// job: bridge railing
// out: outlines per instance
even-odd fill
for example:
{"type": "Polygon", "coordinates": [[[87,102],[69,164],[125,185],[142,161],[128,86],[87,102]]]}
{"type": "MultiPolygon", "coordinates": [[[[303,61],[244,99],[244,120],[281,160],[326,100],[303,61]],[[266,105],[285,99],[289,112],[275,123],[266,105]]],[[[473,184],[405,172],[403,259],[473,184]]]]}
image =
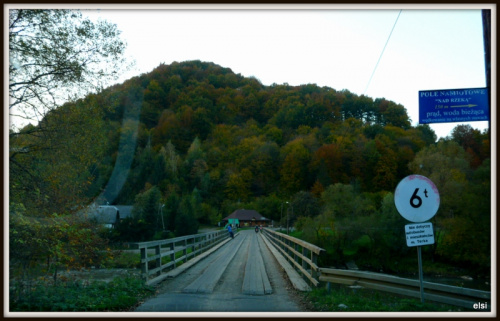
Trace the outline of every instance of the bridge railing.
{"type": "Polygon", "coordinates": [[[317,264],[318,256],[325,250],[315,245],[282,233],[276,232],[267,228],[262,229],[264,233],[280,252],[300,273],[305,280],[310,282],[312,285],[316,286],[320,283],[319,278],[319,268],[317,264]]]}
{"type": "MultiPolygon", "coordinates": [[[[389,292],[412,297],[421,297],[419,280],[407,279],[394,276],[377,273],[360,271],[332,269],[328,268],[320,268],[320,275],[319,280],[323,282],[342,284],[362,288],[367,288],[389,292]]],[[[423,298],[426,300],[454,305],[464,307],[471,309],[476,302],[487,300],[491,300],[491,292],[446,285],[429,282],[423,282],[424,293],[423,298]]]]}
{"type": "Polygon", "coordinates": [[[155,241],[135,243],[130,243],[130,249],[140,249],[141,274],[143,279],[147,282],[152,278],[157,278],[163,273],[171,270],[213,247],[229,237],[227,230],[220,230],[211,232],[185,236],[169,239],[155,241]]]}

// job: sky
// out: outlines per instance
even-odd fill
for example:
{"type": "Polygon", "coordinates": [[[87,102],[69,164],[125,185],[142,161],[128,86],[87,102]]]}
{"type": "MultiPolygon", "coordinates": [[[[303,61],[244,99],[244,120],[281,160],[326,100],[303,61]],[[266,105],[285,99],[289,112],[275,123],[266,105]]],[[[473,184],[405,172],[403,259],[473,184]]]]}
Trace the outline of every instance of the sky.
{"type": "MultiPolygon", "coordinates": [[[[424,90],[486,87],[482,19],[479,5],[428,7],[413,5],[342,6],[336,5],[275,5],[243,6],[189,5],[158,5],[154,6],[99,5],[100,10],[89,6],[84,14],[94,18],[99,17],[116,24],[127,44],[126,54],[136,61],[136,68],[120,76],[119,82],[152,70],[160,64],[193,60],[212,62],[247,77],[255,77],[264,85],[287,83],[291,85],[314,84],[340,90],[346,89],[358,95],[364,94],[374,99],[384,98],[402,105],[406,108],[414,126],[418,124],[418,92],[424,90]]],[[[458,123],[430,124],[438,137],[446,137],[458,123]]],[[[488,127],[488,122],[467,122],[481,131],[488,127]]]]}

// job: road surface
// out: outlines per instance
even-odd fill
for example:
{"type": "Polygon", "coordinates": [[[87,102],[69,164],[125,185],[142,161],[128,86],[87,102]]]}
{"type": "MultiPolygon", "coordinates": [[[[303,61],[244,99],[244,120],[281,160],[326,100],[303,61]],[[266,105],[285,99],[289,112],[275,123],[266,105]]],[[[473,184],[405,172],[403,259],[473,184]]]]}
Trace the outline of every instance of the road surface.
{"type": "Polygon", "coordinates": [[[282,269],[268,248],[261,235],[252,230],[239,231],[241,232],[215,252],[175,278],[163,281],[159,289],[159,294],[143,303],[137,308],[135,312],[306,312],[302,309],[296,290],[291,286],[282,269]]]}

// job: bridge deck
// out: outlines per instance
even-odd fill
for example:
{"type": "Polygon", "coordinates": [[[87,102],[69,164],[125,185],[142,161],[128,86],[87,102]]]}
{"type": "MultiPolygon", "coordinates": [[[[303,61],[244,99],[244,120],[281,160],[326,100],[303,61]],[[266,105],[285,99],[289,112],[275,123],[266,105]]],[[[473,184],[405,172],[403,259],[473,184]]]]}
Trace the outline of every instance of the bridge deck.
{"type": "Polygon", "coordinates": [[[284,276],[283,270],[264,241],[262,235],[249,230],[239,232],[237,236],[222,246],[216,251],[174,278],[164,281],[161,285],[160,294],[144,303],[135,310],[139,312],[266,312],[270,311],[279,312],[296,312],[301,311],[289,282],[284,276]]]}

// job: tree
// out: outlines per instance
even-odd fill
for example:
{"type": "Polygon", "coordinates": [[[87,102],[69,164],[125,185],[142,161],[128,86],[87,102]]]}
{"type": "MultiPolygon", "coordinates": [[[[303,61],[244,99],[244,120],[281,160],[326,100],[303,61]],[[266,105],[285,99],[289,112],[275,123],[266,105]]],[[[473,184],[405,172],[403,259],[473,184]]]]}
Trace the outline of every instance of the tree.
{"type": "Polygon", "coordinates": [[[10,255],[9,259],[14,277],[18,277],[25,282],[18,283],[18,291],[22,292],[25,285],[29,286],[26,295],[30,295],[29,287],[33,285],[32,279],[35,275],[34,271],[45,273],[52,273],[54,284],[56,284],[59,271],[63,269],[74,269],[89,268],[93,266],[99,266],[112,256],[111,249],[106,248],[107,241],[99,236],[99,227],[93,222],[78,216],[56,216],[40,219],[26,216],[26,209],[20,204],[10,204],[9,229],[10,255]]]}
{"type": "Polygon", "coordinates": [[[132,214],[135,221],[139,223],[144,223],[145,228],[141,237],[141,241],[151,240],[156,230],[160,230],[161,225],[160,218],[160,204],[161,194],[157,187],[155,186],[142,193],[137,195],[132,214]]]}
{"type": "Polygon", "coordinates": [[[356,205],[356,196],[352,185],[345,185],[340,183],[336,183],[336,184],[328,186],[323,193],[321,198],[324,205],[323,213],[330,215],[337,219],[346,217],[351,218],[355,212],[356,205]]]}
{"type": "Polygon", "coordinates": [[[263,144],[254,146],[256,147],[248,156],[245,163],[247,163],[250,170],[253,174],[252,190],[254,195],[266,195],[276,190],[276,187],[278,179],[278,170],[279,148],[276,143],[267,142],[263,144]]]}
{"type": "Polygon", "coordinates": [[[80,101],[74,98],[99,89],[110,80],[115,79],[126,63],[123,57],[125,46],[115,25],[103,21],[93,22],[75,10],[36,10],[10,9],[9,14],[9,112],[11,120],[38,121],[37,125],[30,125],[21,130],[11,126],[9,137],[12,148],[9,156],[11,175],[11,197],[18,198],[24,203],[39,199],[35,212],[56,212],[60,214],[69,210],[68,204],[74,207],[82,204],[80,196],[93,178],[91,167],[96,170],[95,162],[100,159],[100,147],[104,143],[102,118],[105,107],[101,96],[91,95],[80,101]]]}
{"type": "Polygon", "coordinates": [[[89,18],[83,18],[80,12],[72,10],[45,10],[11,9],[9,13],[9,96],[10,100],[9,107],[10,115],[20,117],[28,120],[41,119],[49,111],[54,109],[70,97],[79,96],[87,92],[101,88],[111,79],[116,79],[120,70],[126,63],[123,55],[126,45],[119,37],[120,33],[115,25],[105,21],[92,22],[89,18]]]}
{"type": "Polygon", "coordinates": [[[489,149],[489,145],[487,133],[481,134],[479,130],[473,128],[469,124],[465,125],[459,125],[454,128],[450,137],[459,144],[470,155],[471,159],[471,168],[477,168],[482,162],[482,161],[490,156],[489,149]]]}
{"type": "Polygon", "coordinates": [[[182,236],[186,235],[195,234],[198,230],[199,224],[195,216],[195,209],[193,205],[192,195],[186,195],[181,198],[180,202],[177,215],[175,219],[175,232],[176,236],[182,236]]]}
{"type": "Polygon", "coordinates": [[[253,176],[249,169],[245,168],[239,172],[231,173],[227,182],[225,190],[227,197],[232,200],[240,200],[245,201],[249,198],[251,194],[250,187],[253,176]]]}
{"type": "Polygon", "coordinates": [[[315,151],[313,159],[311,164],[314,169],[315,167],[318,173],[318,178],[323,185],[326,185],[331,182],[335,183],[340,182],[347,182],[347,174],[345,170],[342,165],[342,152],[341,147],[337,144],[327,144],[322,146],[315,151]]]}
{"type": "Polygon", "coordinates": [[[179,156],[176,151],[175,147],[172,143],[170,139],[164,148],[166,149],[161,148],[163,149],[160,151],[164,156],[166,161],[166,169],[170,176],[171,177],[175,179],[177,177],[179,165],[181,161],[179,156]]]}
{"type": "Polygon", "coordinates": [[[463,211],[458,201],[463,198],[463,194],[467,184],[467,179],[471,174],[471,172],[466,152],[454,141],[441,141],[436,145],[432,145],[420,151],[409,165],[410,170],[414,173],[428,177],[435,184],[439,191],[441,197],[440,210],[441,216],[453,217],[455,213],[463,211]]]}
{"type": "Polygon", "coordinates": [[[316,216],[320,213],[320,209],[319,200],[314,197],[312,193],[304,191],[301,191],[294,195],[292,203],[294,210],[296,216],[301,216],[312,217],[316,216]]]}
{"type": "Polygon", "coordinates": [[[38,129],[33,126],[28,126],[18,134],[12,136],[10,140],[11,151],[9,156],[10,186],[10,193],[11,201],[24,204],[29,212],[44,215],[56,213],[65,214],[88,203],[87,191],[95,177],[96,168],[105,152],[105,125],[102,119],[102,111],[95,96],[89,96],[84,100],[80,100],[73,104],[67,104],[45,116],[38,129]],[[51,128],[54,130],[43,130],[39,128],[51,128]]]}
{"type": "Polygon", "coordinates": [[[426,176],[435,183],[440,195],[440,206],[437,215],[433,218],[436,222],[435,227],[442,233],[436,248],[436,253],[445,259],[454,262],[468,262],[476,266],[488,267],[491,258],[489,233],[484,232],[490,229],[491,197],[491,171],[489,160],[485,160],[482,165],[475,170],[471,170],[469,160],[470,156],[455,140],[441,140],[436,145],[432,145],[420,151],[409,165],[413,172],[426,176]]]}
{"type": "Polygon", "coordinates": [[[303,139],[297,139],[284,146],[281,151],[283,162],[279,170],[280,176],[280,183],[284,193],[290,194],[295,193],[308,186],[307,167],[310,161],[311,157],[309,150],[305,147],[303,139]]]}
{"type": "Polygon", "coordinates": [[[374,187],[379,190],[389,190],[393,189],[397,182],[397,156],[395,152],[388,146],[391,142],[385,135],[379,135],[375,140],[375,144],[378,151],[380,155],[380,157],[374,169],[375,173],[373,180],[374,187]]]}

